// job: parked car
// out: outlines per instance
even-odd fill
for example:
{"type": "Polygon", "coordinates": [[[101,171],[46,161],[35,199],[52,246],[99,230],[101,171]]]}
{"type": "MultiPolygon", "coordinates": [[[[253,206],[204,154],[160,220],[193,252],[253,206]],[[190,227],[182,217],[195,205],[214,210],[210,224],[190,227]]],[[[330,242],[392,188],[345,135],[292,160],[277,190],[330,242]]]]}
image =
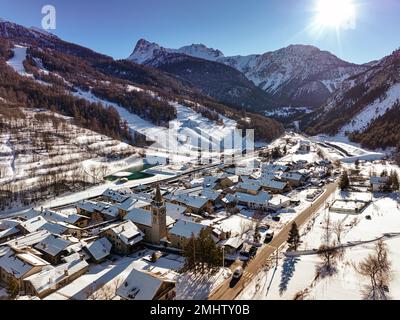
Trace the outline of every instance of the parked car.
{"type": "Polygon", "coordinates": [[[233,274],[232,278],[236,280],[239,280],[243,275],[243,268],[241,267],[237,267],[239,268],[236,268],[233,274]]]}
{"type": "Polygon", "coordinates": [[[270,230],[269,230],[266,235],[265,238],[264,243],[269,243],[273,240],[274,234],[274,232],[270,230]]]}

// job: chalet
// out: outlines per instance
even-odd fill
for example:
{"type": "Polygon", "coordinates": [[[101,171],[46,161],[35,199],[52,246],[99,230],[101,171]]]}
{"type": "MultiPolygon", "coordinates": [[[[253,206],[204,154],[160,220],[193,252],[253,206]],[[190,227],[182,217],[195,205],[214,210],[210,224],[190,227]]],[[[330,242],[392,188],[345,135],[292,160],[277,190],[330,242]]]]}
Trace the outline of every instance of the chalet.
{"type": "Polygon", "coordinates": [[[55,223],[60,222],[66,223],[77,226],[78,227],[83,228],[87,226],[90,220],[87,216],[81,215],[77,213],[67,214],[59,212],[57,212],[49,210],[46,210],[42,212],[42,217],[44,218],[48,221],[55,222],[55,223]]]}
{"type": "Polygon", "coordinates": [[[179,249],[183,249],[186,242],[189,239],[193,236],[198,237],[200,233],[200,231],[207,228],[205,225],[189,221],[183,220],[178,220],[174,226],[168,231],[170,243],[171,241],[171,246],[179,249]]]}
{"type": "Polygon", "coordinates": [[[53,235],[48,236],[33,247],[42,253],[44,259],[54,265],[56,265],[60,263],[63,256],[68,255],[68,251],[66,250],[72,243],[69,241],[53,235]]]}
{"type": "Polygon", "coordinates": [[[242,237],[238,236],[239,237],[234,237],[224,240],[217,244],[223,248],[225,254],[225,258],[228,255],[233,255],[238,252],[240,252],[241,248],[242,248],[245,241],[242,237]]]}
{"type": "Polygon", "coordinates": [[[290,169],[290,167],[285,165],[271,164],[264,164],[263,166],[262,164],[262,169],[263,173],[267,173],[278,174],[284,172],[288,172],[290,169]]]}
{"type": "Polygon", "coordinates": [[[120,204],[118,206],[119,211],[119,215],[121,218],[125,217],[128,213],[129,212],[134,209],[150,209],[151,203],[151,196],[147,194],[135,194],[131,196],[126,200],[120,204]]]}
{"type": "Polygon", "coordinates": [[[305,183],[305,177],[301,174],[297,172],[284,172],[280,177],[281,181],[287,182],[291,187],[298,187],[305,183]]]}
{"type": "Polygon", "coordinates": [[[197,214],[200,214],[204,212],[212,213],[213,209],[212,201],[208,198],[206,197],[187,195],[186,194],[180,195],[170,195],[172,194],[165,196],[166,199],[175,204],[176,204],[187,207],[189,212],[197,214]]]}
{"type": "Polygon", "coordinates": [[[309,153],[311,150],[311,142],[306,140],[303,140],[299,142],[299,146],[298,151],[300,153],[309,153]]]}
{"type": "Polygon", "coordinates": [[[83,260],[78,259],[55,267],[51,267],[43,269],[42,271],[25,278],[23,281],[23,285],[24,289],[26,295],[36,296],[42,299],[62,287],[70,283],[84,274],[89,270],[89,266],[87,262],[83,260]]]}
{"type": "Polygon", "coordinates": [[[135,251],[139,243],[144,239],[144,235],[134,223],[128,220],[121,223],[112,225],[107,227],[103,229],[103,233],[107,238],[113,245],[113,250],[117,253],[122,255],[126,255],[131,253],[135,251]]]}
{"type": "Polygon", "coordinates": [[[279,181],[272,179],[261,179],[260,182],[261,187],[266,191],[277,194],[286,192],[289,188],[288,183],[283,181],[279,181]]]}
{"type": "Polygon", "coordinates": [[[95,263],[100,263],[102,262],[110,255],[112,247],[112,244],[107,238],[103,237],[101,238],[96,240],[86,245],[83,249],[91,258],[95,263]]]}
{"type": "Polygon", "coordinates": [[[172,280],[149,272],[133,269],[124,282],[117,290],[117,295],[126,300],[172,300],[176,295],[175,286],[176,282],[172,280]]]}
{"type": "Polygon", "coordinates": [[[236,187],[237,192],[245,193],[253,195],[257,195],[261,189],[261,186],[258,180],[255,180],[253,181],[249,179],[246,179],[248,180],[238,183],[236,187]]]}
{"type": "Polygon", "coordinates": [[[22,250],[29,249],[35,245],[39,243],[49,236],[51,235],[51,233],[45,230],[40,230],[17,238],[6,242],[7,245],[12,248],[16,250],[22,250]]]}
{"type": "Polygon", "coordinates": [[[130,189],[126,188],[127,189],[117,190],[107,189],[107,190],[103,192],[102,197],[104,201],[109,202],[113,204],[121,203],[125,201],[129,198],[129,196],[133,194],[133,193],[130,189]]]}
{"type": "Polygon", "coordinates": [[[255,209],[266,210],[268,207],[268,202],[271,198],[271,196],[267,192],[261,191],[260,193],[256,195],[252,195],[244,193],[240,193],[238,192],[234,194],[228,194],[226,197],[228,203],[234,203],[247,206],[247,207],[251,209],[255,209]]]}
{"type": "Polygon", "coordinates": [[[17,227],[21,232],[21,233],[25,235],[30,233],[35,232],[42,229],[41,228],[48,222],[41,216],[37,216],[19,224],[17,227]]]}
{"type": "Polygon", "coordinates": [[[20,229],[19,229],[16,227],[13,227],[3,230],[0,231],[0,244],[1,244],[10,240],[11,239],[16,237],[20,235],[21,233],[20,229]]]}
{"type": "Polygon", "coordinates": [[[281,209],[289,207],[291,203],[291,199],[288,197],[281,195],[275,195],[268,201],[269,208],[275,211],[281,210],[281,209]]]}
{"type": "Polygon", "coordinates": [[[8,287],[12,281],[14,283],[20,288],[24,287],[22,280],[28,277],[43,270],[43,268],[48,267],[50,264],[39,257],[33,254],[26,252],[20,252],[7,248],[0,256],[0,281],[4,286],[8,287]]]}
{"type": "Polygon", "coordinates": [[[370,186],[373,192],[380,192],[384,191],[385,187],[386,187],[388,182],[390,178],[388,177],[372,176],[370,179],[370,186]]]}

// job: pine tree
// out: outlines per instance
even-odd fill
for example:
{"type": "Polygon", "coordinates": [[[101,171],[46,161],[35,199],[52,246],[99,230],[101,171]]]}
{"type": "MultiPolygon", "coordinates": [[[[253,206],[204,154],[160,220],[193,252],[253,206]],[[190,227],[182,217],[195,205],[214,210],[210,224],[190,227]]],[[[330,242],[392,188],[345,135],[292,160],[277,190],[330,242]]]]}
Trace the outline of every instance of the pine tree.
{"type": "Polygon", "coordinates": [[[259,223],[257,223],[255,227],[254,233],[254,237],[253,238],[255,243],[259,243],[261,238],[260,229],[259,223]]]}
{"type": "Polygon", "coordinates": [[[399,178],[398,173],[396,170],[392,170],[390,175],[392,184],[392,190],[394,191],[398,191],[400,188],[399,178]]]}
{"type": "Polygon", "coordinates": [[[341,190],[345,190],[350,186],[350,182],[347,170],[344,170],[342,173],[339,184],[339,186],[341,190]]]}
{"type": "Polygon", "coordinates": [[[287,241],[289,245],[291,250],[297,250],[298,247],[300,243],[300,236],[297,224],[294,222],[291,227],[290,231],[289,232],[289,236],[287,241]]]}
{"type": "Polygon", "coordinates": [[[198,237],[192,236],[187,242],[184,248],[183,254],[186,259],[185,265],[185,269],[192,272],[196,273],[207,274],[212,275],[216,273],[223,264],[222,257],[222,249],[216,245],[212,237],[211,233],[209,229],[202,229],[199,234],[198,237]]]}

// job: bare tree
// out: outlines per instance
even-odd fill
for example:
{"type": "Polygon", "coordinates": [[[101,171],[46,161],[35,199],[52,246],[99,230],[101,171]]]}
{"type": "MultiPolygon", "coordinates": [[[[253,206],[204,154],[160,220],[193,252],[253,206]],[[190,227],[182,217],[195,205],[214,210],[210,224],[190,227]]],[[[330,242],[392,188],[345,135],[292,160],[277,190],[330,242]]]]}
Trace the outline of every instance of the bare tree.
{"type": "Polygon", "coordinates": [[[333,274],[337,271],[336,268],[337,257],[339,256],[339,251],[336,246],[335,243],[331,243],[333,244],[327,245],[325,244],[321,245],[318,251],[319,256],[321,257],[323,261],[322,265],[317,266],[317,271],[319,276],[328,276],[333,274]]]}
{"type": "Polygon", "coordinates": [[[357,266],[355,268],[358,273],[364,277],[369,278],[370,284],[366,286],[363,290],[363,295],[365,299],[372,300],[387,300],[388,298],[387,292],[390,290],[388,286],[391,279],[391,263],[388,258],[388,253],[386,245],[381,239],[375,246],[375,252],[371,254],[365,259],[357,266]]]}
{"type": "Polygon", "coordinates": [[[333,226],[333,230],[337,238],[337,241],[340,245],[341,241],[341,238],[345,229],[342,221],[337,221],[333,226]]]}
{"type": "Polygon", "coordinates": [[[97,286],[97,288],[93,289],[94,288],[89,288],[86,293],[89,300],[112,300],[116,297],[116,293],[118,289],[122,284],[124,280],[120,277],[119,277],[115,279],[110,283],[103,285],[97,286]]]}

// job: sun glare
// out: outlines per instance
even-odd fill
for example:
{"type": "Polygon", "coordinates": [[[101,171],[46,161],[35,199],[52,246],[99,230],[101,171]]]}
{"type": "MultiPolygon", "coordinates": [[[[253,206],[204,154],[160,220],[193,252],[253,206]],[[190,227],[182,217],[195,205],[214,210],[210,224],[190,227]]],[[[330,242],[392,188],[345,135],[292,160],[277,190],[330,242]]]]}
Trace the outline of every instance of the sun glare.
{"type": "Polygon", "coordinates": [[[324,28],[329,27],[339,29],[355,29],[355,17],[356,13],[355,6],[352,0],[318,0],[316,10],[316,24],[319,26],[324,28]]]}

